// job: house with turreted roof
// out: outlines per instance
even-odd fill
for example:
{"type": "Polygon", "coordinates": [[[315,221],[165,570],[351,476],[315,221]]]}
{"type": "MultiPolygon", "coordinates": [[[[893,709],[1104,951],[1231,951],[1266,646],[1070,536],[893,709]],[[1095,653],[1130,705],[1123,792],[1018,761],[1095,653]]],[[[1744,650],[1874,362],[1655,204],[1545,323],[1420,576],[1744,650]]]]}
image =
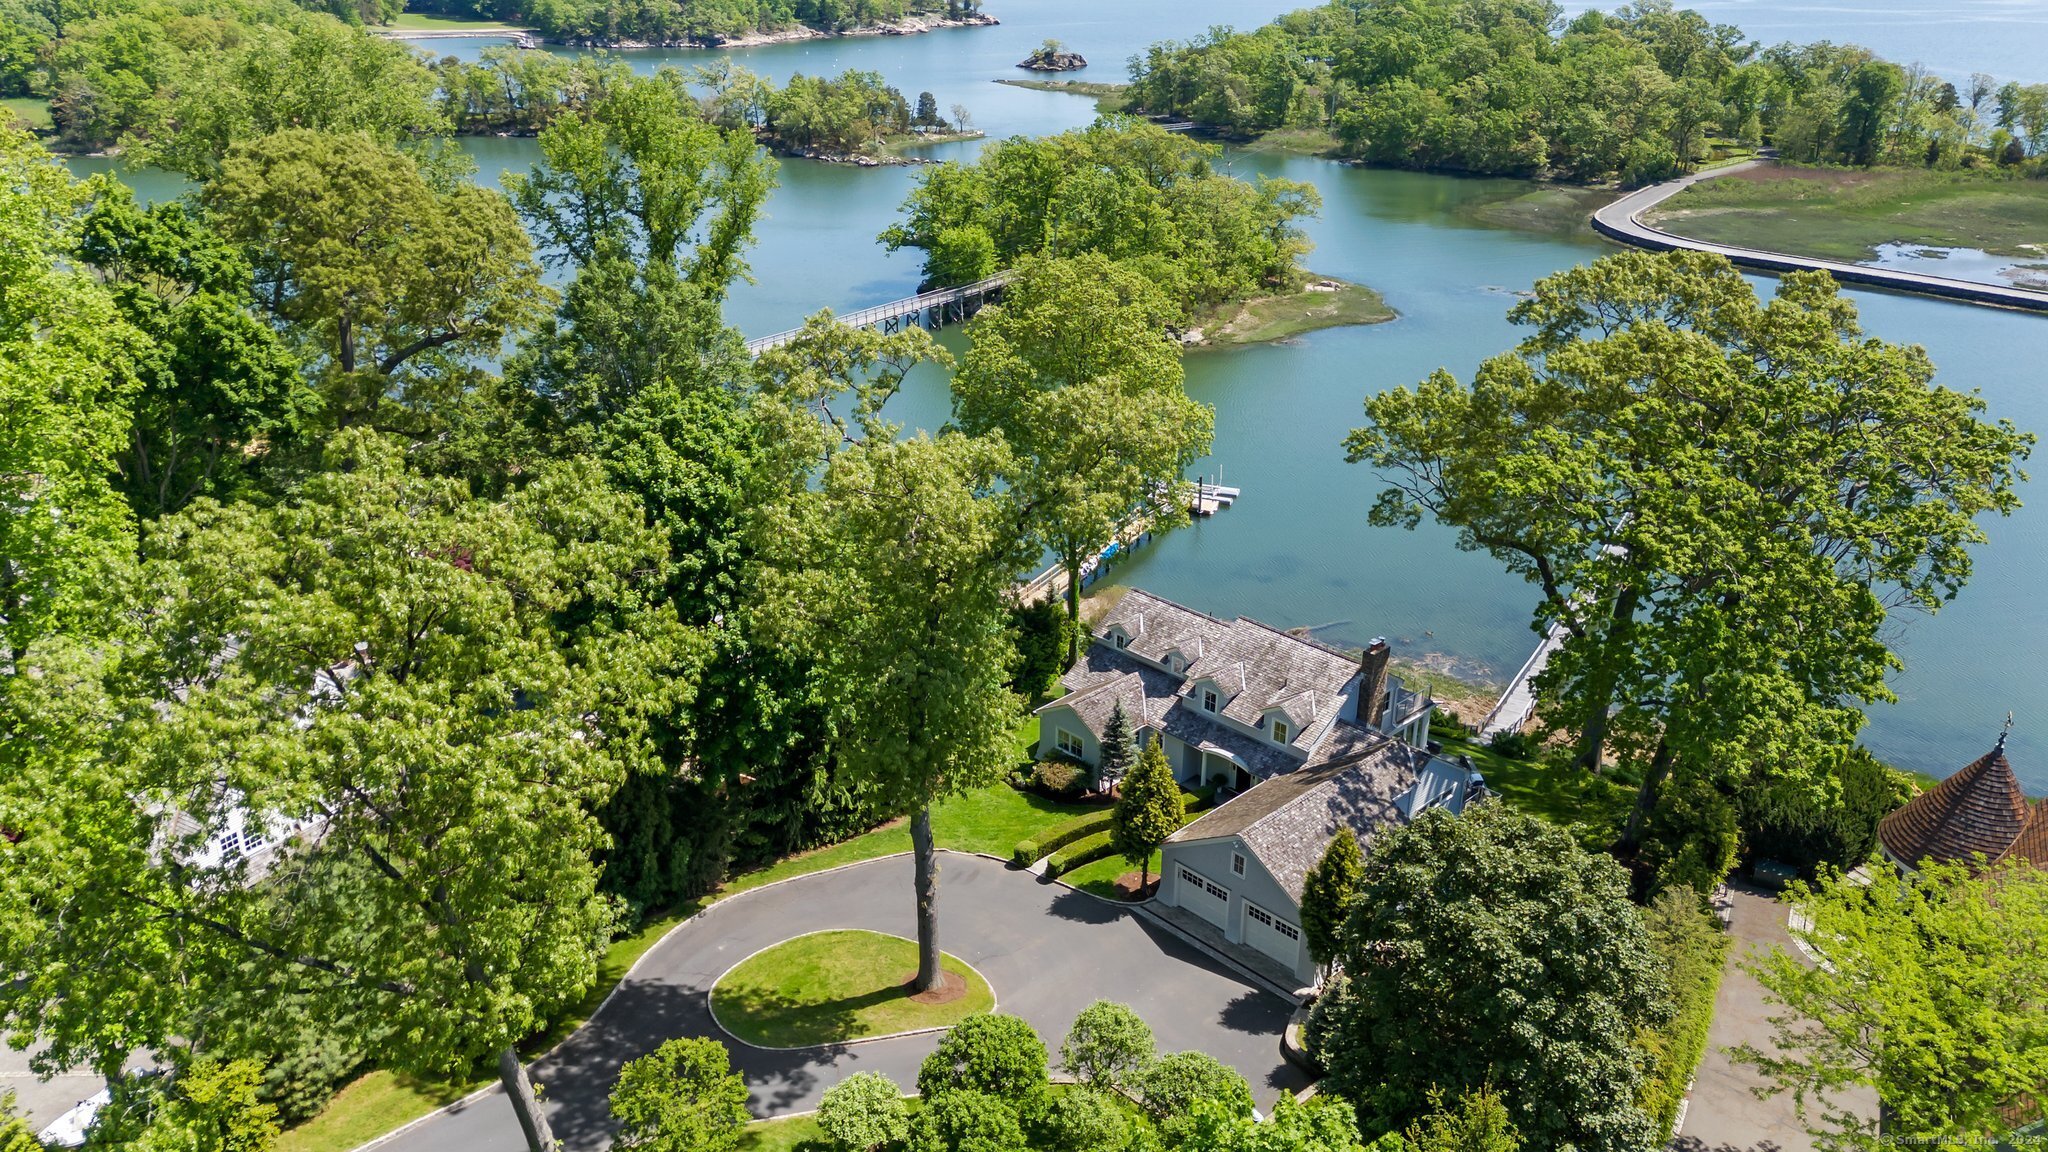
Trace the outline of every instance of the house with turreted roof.
{"type": "Polygon", "coordinates": [[[1459,812],[1483,785],[1469,767],[1433,754],[1427,746],[1433,699],[1407,688],[1389,669],[1391,647],[1379,638],[1357,655],[1241,617],[1227,622],[1134,588],[1097,624],[1089,646],[1062,680],[1068,693],[1041,708],[1041,757],[1063,756],[1093,767],[1100,763],[1101,741],[1111,714],[1120,704],[1142,746],[1156,741],[1184,786],[1215,785],[1225,802],[1178,831],[1164,844],[1156,909],[1170,922],[1286,989],[1310,986],[1318,976],[1301,936],[1299,907],[1306,877],[1340,829],[1350,831],[1368,852],[1377,836],[1437,806],[1459,812]]]}
{"type": "Polygon", "coordinates": [[[1992,750],[1882,819],[1877,835],[1885,857],[1896,866],[1912,870],[1927,860],[1975,866],[1980,860],[1995,865],[2018,861],[2048,869],[2048,800],[2029,802],[2005,753],[2006,736],[2002,733],[1992,750]]]}

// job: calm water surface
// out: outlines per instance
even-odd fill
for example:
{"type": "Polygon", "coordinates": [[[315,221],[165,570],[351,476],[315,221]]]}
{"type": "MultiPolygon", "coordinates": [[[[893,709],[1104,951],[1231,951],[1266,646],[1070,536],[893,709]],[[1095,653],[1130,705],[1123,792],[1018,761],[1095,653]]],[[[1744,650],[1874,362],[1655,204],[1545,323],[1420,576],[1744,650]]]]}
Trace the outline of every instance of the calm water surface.
{"type": "MultiPolygon", "coordinates": [[[[1313,182],[1325,198],[1311,267],[1380,288],[1401,318],[1381,326],[1320,332],[1280,345],[1190,355],[1189,391],[1217,408],[1216,454],[1199,468],[1245,490],[1237,507],[1143,549],[1113,576],[1218,614],[1243,614],[1354,645],[1384,633],[1406,657],[1430,659],[1485,678],[1506,679],[1534,643],[1527,624],[1535,596],[1488,557],[1457,551],[1451,533],[1427,526],[1414,532],[1368,527],[1365,513],[1380,485],[1367,470],[1343,463],[1341,437],[1361,420],[1364,397],[1446,367],[1462,376],[1518,337],[1504,313],[1533,280],[1614,250],[1589,236],[1555,237],[1480,227],[1458,209],[1501,190],[1496,182],[1354,169],[1321,160],[1233,154],[1226,161],[1239,175],[1272,174],[1313,182]]],[[[2009,709],[2018,712],[2014,758],[2032,791],[2048,793],[2048,710],[2036,706],[2048,684],[2048,614],[2039,607],[2042,571],[2048,570],[2048,490],[2029,485],[2021,513],[1989,523],[1972,585],[1938,616],[1898,619],[1894,638],[1908,668],[1893,680],[1901,701],[1873,709],[1866,739],[1882,757],[1942,775],[1981,754],[2009,709]]],[[[1258,25],[1296,2],[990,0],[1001,27],[767,46],[727,53],[743,65],[776,77],[871,67],[907,92],[933,90],[942,107],[961,102],[991,136],[1052,133],[1090,121],[1092,101],[995,85],[1040,40],[1054,35],[1093,61],[1084,77],[1121,80],[1123,60],[1157,38],[1194,36],[1213,24],[1258,25]]],[[[750,335],[790,328],[820,306],[842,311],[910,294],[919,278],[915,253],[886,255],[874,241],[915,179],[915,169],[860,169],[786,161],[751,258],[755,282],[736,289],[727,314],[750,335]]],[[[1947,73],[2048,79],[2048,4],[1960,0],[1941,5],[1883,0],[1708,0],[1695,6],[1766,39],[1855,41],[1947,73]]],[[[1981,391],[1992,415],[2048,431],[2048,319],[1879,293],[1854,293],[1872,335],[1926,345],[1949,387],[1981,391]]],[[[947,416],[944,377],[925,371],[908,380],[891,413],[911,427],[937,427],[947,416]]],[[[488,139],[467,142],[485,182],[532,165],[532,140],[488,139]]],[[[622,54],[640,69],[711,61],[713,53],[654,51],[622,54]]],[[[433,41],[431,51],[471,57],[491,40],[433,41]]],[[[128,173],[147,194],[175,194],[176,184],[158,174],[128,173]]],[[[971,144],[950,146],[938,155],[972,155],[971,144]]],[[[108,162],[80,160],[77,171],[98,170],[108,162]]]]}

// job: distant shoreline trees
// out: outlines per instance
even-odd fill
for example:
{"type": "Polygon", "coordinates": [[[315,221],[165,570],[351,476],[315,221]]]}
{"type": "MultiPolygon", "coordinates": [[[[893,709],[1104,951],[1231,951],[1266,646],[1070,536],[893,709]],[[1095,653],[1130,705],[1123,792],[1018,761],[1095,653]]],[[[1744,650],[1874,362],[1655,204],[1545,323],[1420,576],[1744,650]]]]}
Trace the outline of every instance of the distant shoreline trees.
{"type": "Polygon", "coordinates": [[[1339,3],[1292,12],[1251,33],[1219,29],[1189,42],[1159,42],[1132,63],[1131,108],[1190,118],[1241,138],[1284,128],[1327,131],[1342,155],[1386,166],[1508,175],[1551,175],[1571,181],[1649,183],[1692,169],[1716,138],[1740,146],[1776,145],[1788,160],[1869,166],[1878,163],[1942,168],[2017,163],[2048,156],[2048,85],[1998,85],[1981,74],[1961,88],[1916,66],[1903,68],[1858,47],[1825,43],[1760,47],[1738,29],[1655,0],[1581,15],[1566,23],[1547,0],[1417,0],[1395,6],[1339,3]]]}

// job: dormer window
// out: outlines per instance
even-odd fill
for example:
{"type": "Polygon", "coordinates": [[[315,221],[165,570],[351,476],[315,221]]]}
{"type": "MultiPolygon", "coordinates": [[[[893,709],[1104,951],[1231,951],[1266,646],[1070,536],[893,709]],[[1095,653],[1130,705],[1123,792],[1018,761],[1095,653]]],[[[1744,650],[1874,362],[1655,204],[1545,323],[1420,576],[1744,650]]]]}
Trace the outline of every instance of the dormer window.
{"type": "Polygon", "coordinates": [[[1287,723],[1283,720],[1275,719],[1272,723],[1272,737],[1275,742],[1283,745],[1288,743],[1291,734],[1287,723]]]}
{"type": "Polygon", "coordinates": [[[1129,647],[1130,640],[1129,636],[1119,631],[1113,634],[1114,643],[1117,648],[1121,650],[1129,647]]]}
{"type": "Polygon", "coordinates": [[[1185,668],[1184,660],[1177,654],[1169,654],[1164,661],[1169,671],[1177,675],[1183,672],[1185,668]]]}
{"type": "Polygon", "coordinates": [[[1206,712],[1214,713],[1219,710],[1219,700],[1217,692],[1212,689],[1202,689],[1202,707],[1206,712]]]}

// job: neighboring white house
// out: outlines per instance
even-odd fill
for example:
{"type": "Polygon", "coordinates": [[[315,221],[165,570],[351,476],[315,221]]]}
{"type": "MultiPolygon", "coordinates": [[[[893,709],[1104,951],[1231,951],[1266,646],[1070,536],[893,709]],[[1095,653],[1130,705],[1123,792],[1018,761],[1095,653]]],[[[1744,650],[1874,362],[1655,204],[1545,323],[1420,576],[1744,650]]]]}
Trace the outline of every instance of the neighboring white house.
{"type": "Polygon", "coordinates": [[[1301,940],[1299,906],[1304,878],[1340,828],[1349,828],[1367,849],[1379,829],[1405,823],[1432,806],[1461,811],[1475,778],[1468,768],[1432,755],[1426,748],[1433,701],[1389,673],[1389,644],[1375,639],[1360,657],[1244,618],[1226,622],[1134,588],[1103,618],[1086,650],[1062,680],[1069,693],[1041,708],[1041,757],[1065,756],[1092,766],[1099,764],[1102,733],[1115,706],[1121,704],[1140,744],[1158,741],[1183,785],[1218,784],[1228,801],[1176,833],[1164,846],[1158,902],[1212,925],[1228,947],[1257,954],[1256,967],[1286,973],[1298,987],[1314,984],[1317,972],[1301,940]]]}
{"type": "Polygon", "coordinates": [[[1261,780],[1364,752],[1379,735],[1419,746],[1426,741],[1433,700],[1407,689],[1388,672],[1389,646],[1375,639],[1361,657],[1241,617],[1229,623],[1134,588],[1103,618],[1082,658],[1062,678],[1068,694],[1041,707],[1040,757],[1062,755],[1092,766],[1099,765],[1101,735],[1116,704],[1120,703],[1140,741],[1159,740],[1178,779],[1186,785],[1218,784],[1226,794],[1249,789],[1261,780]]]}

